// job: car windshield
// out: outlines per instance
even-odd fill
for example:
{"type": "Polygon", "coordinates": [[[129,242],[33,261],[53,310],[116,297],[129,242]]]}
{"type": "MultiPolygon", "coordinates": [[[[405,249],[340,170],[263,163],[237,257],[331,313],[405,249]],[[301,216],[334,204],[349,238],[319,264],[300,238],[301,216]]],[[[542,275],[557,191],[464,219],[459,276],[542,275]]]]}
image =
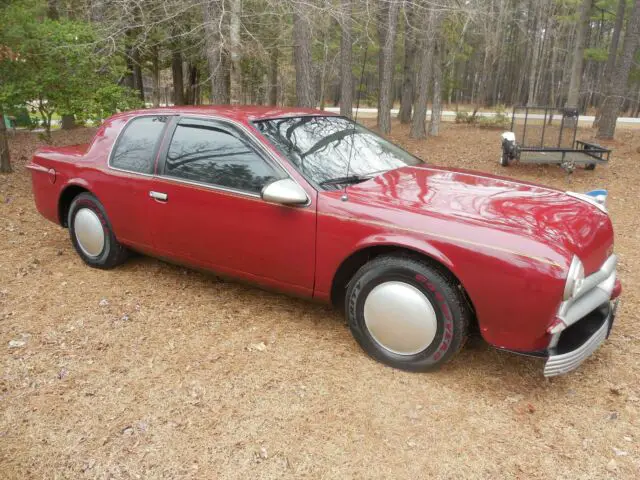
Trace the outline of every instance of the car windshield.
{"type": "Polygon", "coordinates": [[[422,164],[422,160],[415,157],[360,125],[343,117],[333,116],[303,116],[272,119],[255,122],[256,127],[309,181],[326,188],[340,188],[346,184],[359,182],[381,173],[409,165],[422,164]]]}

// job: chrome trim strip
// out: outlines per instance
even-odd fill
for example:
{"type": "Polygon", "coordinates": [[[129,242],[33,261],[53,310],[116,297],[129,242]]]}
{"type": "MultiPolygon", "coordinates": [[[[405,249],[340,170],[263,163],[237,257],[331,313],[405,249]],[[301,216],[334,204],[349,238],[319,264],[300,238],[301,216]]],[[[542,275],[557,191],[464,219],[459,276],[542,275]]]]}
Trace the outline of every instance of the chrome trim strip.
{"type": "Polygon", "coordinates": [[[611,309],[606,320],[600,328],[582,345],[573,351],[558,355],[553,355],[549,356],[544,369],[544,377],[550,377],[565,374],[575,369],[601,345],[606,338],[612,316],[611,309]]]}
{"type": "Polygon", "coordinates": [[[35,171],[46,173],[49,173],[50,169],[40,165],[32,163],[25,165],[25,168],[35,171]]]}
{"type": "Polygon", "coordinates": [[[617,255],[612,254],[604,263],[599,270],[584,278],[583,284],[574,298],[574,301],[584,294],[606,280],[614,273],[615,273],[618,259],[617,255]]]}
{"type": "MultiPolygon", "coordinates": [[[[615,286],[616,276],[617,256],[613,253],[605,262],[598,271],[585,278],[582,287],[577,293],[575,297],[561,303],[558,312],[558,317],[564,322],[567,327],[575,323],[588,314],[610,299],[615,286]]],[[[551,348],[558,342],[552,338],[550,345],[551,348]]]]}

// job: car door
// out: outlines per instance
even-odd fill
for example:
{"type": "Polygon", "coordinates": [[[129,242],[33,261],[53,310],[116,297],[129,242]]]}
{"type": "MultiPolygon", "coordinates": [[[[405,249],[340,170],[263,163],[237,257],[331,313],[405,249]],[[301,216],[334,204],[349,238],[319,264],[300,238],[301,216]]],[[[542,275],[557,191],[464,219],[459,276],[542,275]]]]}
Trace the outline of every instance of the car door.
{"type": "MultiPolygon", "coordinates": [[[[127,119],[119,119],[107,126],[107,129],[118,128],[120,132],[111,150],[106,171],[92,178],[93,191],[105,206],[113,228],[118,238],[122,243],[140,250],[149,251],[152,247],[152,236],[147,222],[150,205],[148,199],[148,191],[152,188],[157,158],[163,138],[172,121],[173,116],[153,114],[146,114],[127,119]]],[[[105,137],[110,136],[107,130],[105,137]]]]}
{"type": "Polygon", "coordinates": [[[211,119],[183,117],[177,123],[160,159],[158,175],[151,196],[153,200],[151,216],[154,220],[154,247],[161,255],[194,265],[306,295],[312,295],[314,276],[316,215],[314,198],[306,206],[287,206],[266,202],[260,196],[261,189],[271,181],[288,177],[287,173],[257,140],[230,123],[211,119]]]}

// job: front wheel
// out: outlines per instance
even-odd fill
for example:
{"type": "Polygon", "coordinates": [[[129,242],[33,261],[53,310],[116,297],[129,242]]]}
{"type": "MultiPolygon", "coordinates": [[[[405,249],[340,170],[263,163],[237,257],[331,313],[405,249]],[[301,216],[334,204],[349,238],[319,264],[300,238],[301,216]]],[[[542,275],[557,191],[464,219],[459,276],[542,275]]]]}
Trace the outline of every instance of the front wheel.
{"type": "Polygon", "coordinates": [[[114,234],[104,208],[97,198],[89,193],[81,193],[73,199],[69,208],[68,223],[71,240],[76,251],[86,264],[92,267],[104,269],[110,269],[122,263],[127,258],[128,252],[126,248],[118,242],[114,234]]]}
{"type": "Polygon", "coordinates": [[[381,256],[364,265],[353,278],[347,290],[347,319],[352,333],[359,344],[371,357],[387,365],[407,371],[425,371],[436,368],[449,360],[460,350],[466,339],[471,315],[467,303],[453,278],[447,273],[416,258],[396,256],[381,256]]]}

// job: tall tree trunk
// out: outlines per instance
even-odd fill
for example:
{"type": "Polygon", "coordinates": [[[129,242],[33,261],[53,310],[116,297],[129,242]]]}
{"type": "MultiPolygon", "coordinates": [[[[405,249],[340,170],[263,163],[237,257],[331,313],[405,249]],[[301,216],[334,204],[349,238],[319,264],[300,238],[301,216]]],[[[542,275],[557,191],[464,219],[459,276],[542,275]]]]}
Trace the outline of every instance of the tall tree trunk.
{"type": "Polygon", "coordinates": [[[325,102],[327,78],[326,79],[327,73],[328,56],[329,48],[328,43],[329,31],[330,25],[326,27],[323,33],[323,54],[322,67],[320,77],[320,90],[319,94],[320,106],[319,105],[320,110],[325,110],[325,102]]]}
{"type": "Polygon", "coordinates": [[[230,104],[239,104],[243,103],[242,90],[242,77],[240,47],[240,28],[241,0],[230,0],[231,5],[230,12],[229,45],[229,50],[231,67],[230,74],[230,104]]]}
{"type": "Polygon", "coordinates": [[[0,173],[11,173],[12,169],[10,161],[10,156],[8,144],[6,124],[5,125],[4,114],[0,107],[0,173]]]}
{"type": "Polygon", "coordinates": [[[541,2],[537,3],[535,18],[533,25],[533,33],[534,37],[532,50],[531,53],[531,62],[529,68],[529,84],[527,105],[531,106],[536,104],[536,100],[535,89],[536,75],[538,71],[538,63],[540,51],[541,36],[539,29],[542,9],[541,2]]]}
{"type": "Polygon", "coordinates": [[[227,64],[222,46],[222,20],[221,15],[220,2],[216,0],[208,0],[203,3],[204,30],[205,34],[206,56],[208,61],[209,71],[209,77],[211,88],[211,102],[214,104],[230,104],[229,85],[229,72],[227,68],[227,64]]]}
{"type": "Polygon", "coordinates": [[[609,51],[604,71],[599,87],[599,99],[600,99],[597,113],[594,119],[593,128],[598,126],[601,114],[602,100],[608,93],[613,79],[612,76],[616,61],[618,50],[619,40],[622,28],[624,24],[624,15],[626,4],[626,0],[619,0],[616,14],[616,18],[609,51]]]}
{"type": "Polygon", "coordinates": [[[158,46],[156,45],[151,49],[152,53],[152,71],[153,87],[152,98],[153,106],[157,108],[160,106],[160,78],[159,57],[158,46]]]}
{"type": "Polygon", "coordinates": [[[143,78],[142,73],[140,52],[139,48],[133,48],[133,71],[134,89],[137,90],[140,98],[144,103],[145,100],[143,78]]]}
{"type": "Polygon", "coordinates": [[[191,105],[197,105],[198,74],[198,70],[197,65],[193,63],[189,63],[187,69],[188,75],[188,79],[186,100],[186,104],[191,105]]]}
{"type": "MultiPolygon", "coordinates": [[[[66,112],[61,115],[61,129],[65,130],[69,130],[75,128],[75,117],[74,113],[66,112]]],[[[60,19],[60,15],[58,7],[58,0],[48,0],[47,17],[51,20],[56,21],[60,19]]]]}
{"type": "Polygon", "coordinates": [[[441,38],[437,38],[434,43],[434,49],[432,65],[433,90],[433,94],[431,118],[429,129],[429,135],[438,137],[442,111],[442,73],[443,53],[444,45],[441,38]]]}
{"type": "Polygon", "coordinates": [[[178,106],[184,104],[184,91],[183,68],[183,64],[182,53],[177,45],[173,47],[171,69],[172,67],[172,75],[174,95],[173,96],[173,103],[178,106]]]}
{"type": "Polygon", "coordinates": [[[620,110],[623,105],[627,91],[627,84],[629,75],[633,62],[635,52],[639,45],[640,35],[640,0],[635,0],[625,34],[623,50],[621,55],[617,62],[612,77],[612,85],[610,90],[604,100],[601,112],[601,117],[598,129],[597,138],[612,139],[614,135],[618,116],[620,110]]]}
{"type": "Polygon", "coordinates": [[[580,14],[573,55],[570,81],[566,105],[567,107],[578,108],[579,106],[580,92],[582,72],[584,63],[584,56],[586,36],[589,23],[590,14],[593,0],[582,0],[580,8],[580,14]]]}
{"type": "Polygon", "coordinates": [[[315,107],[313,71],[311,52],[311,26],[309,20],[304,13],[298,11],[299,6],[295,6],[293,16],[293,60],[295,68],[296,78],[296,90],[297,106],[311,108],[315,107]]]}
{"type": "Polygon", "coordinates": [[[352,0],[341,0],[342,11],[341,34],[340,57],[340,111],[341,115],[351,118],[353,114],[353,86],[352,63],[352,0]]]}
{"type": "Polygon", "coordinates": [[[417,77],[417,93],[411,125],[410,138],[421,139],[426,138],[426,120],[430,74],[430,69],[432,62],[432,54],[433,50],[428,33],[431,29],[433,25],[433,12],[429,12],[425,17],[424,28],[420,33],[417,45],[417,51],[419,52],[417,77]]]}
{"type": "Polygon", "coordinates": [[[277,46],[275,46],[272,51],[270,56],[269,77],[269,99],[268,101],[269,105],[277,105],[278,101],[278,74],[279,54],[279,50],[277,46]]]}
{"type": "Polygon", "coordinates": [[[397,0],[380,0],[381,2],[388,3],[387,7],[383,9],[383,15],[378,19],[384,23],[384,41],[381,45],[380,53],[379,74],[379,79],[380,89],[379,96],[378,127],[382,133],[387,134],[391,132],[391,119],[390,112],[393,100],[392,91],[394,64],[394,46],[395,42],[397,21],[400,2],[397,0]]]}
{"type": "Polygon", "coordinates": [[[414,97],[415,71],[416,43],[413,21],[414,14],[412,2],[405,4],[405,17],[404,48],[404,58],[403,77],[401,94],[400,109],[398,115],[401,124],[410,124],[414,97]]]}

